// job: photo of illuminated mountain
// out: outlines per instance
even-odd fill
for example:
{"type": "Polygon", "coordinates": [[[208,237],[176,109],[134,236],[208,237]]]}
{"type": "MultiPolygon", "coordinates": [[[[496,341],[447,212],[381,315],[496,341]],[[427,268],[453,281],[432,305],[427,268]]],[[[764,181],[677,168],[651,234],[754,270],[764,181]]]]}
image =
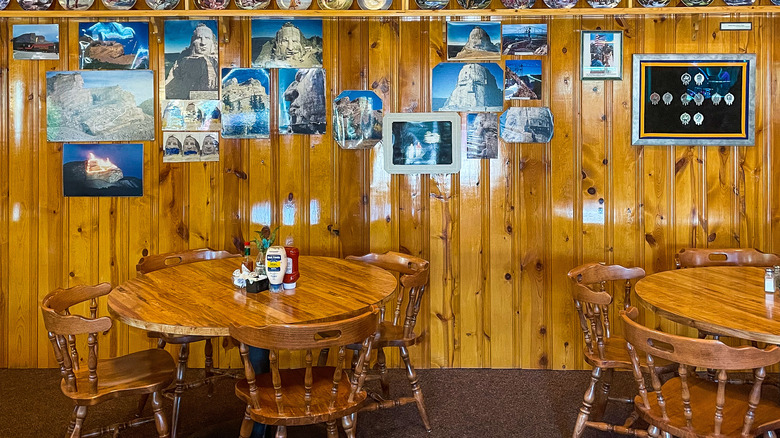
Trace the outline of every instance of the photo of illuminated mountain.
{"type": "Polygon", "coordinates": [[[67,144],[63,144],[63,181],[64,197],[135,197],[143,195],[143,144],[67,144]]]}

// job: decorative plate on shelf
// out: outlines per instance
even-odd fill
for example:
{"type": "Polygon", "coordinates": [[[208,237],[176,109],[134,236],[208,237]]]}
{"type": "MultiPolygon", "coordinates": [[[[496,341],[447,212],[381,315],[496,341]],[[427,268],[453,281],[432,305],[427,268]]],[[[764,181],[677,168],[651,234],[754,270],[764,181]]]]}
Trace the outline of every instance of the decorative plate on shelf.
{"type": "Polygon", "coordinates": [[[501,0],[501,3],[506,7],[512,9],[529,9],[533,7],[535,3],[535,0],[501,0]]]}
{"type": "Polygon", "coordinates": [[[638,2],[641,6],[649,8],[662,7],[663,7],[667,6],[670,2],[670,0],[638,0],[638,2]]]}
{"type": "Polygon", "coordinates": [[[0,0],[0,10],[2,10],[6,8],[10,2],[10,0],[0,0]]]}
{"type": "Polygon", "coordinates": [[[304,10],[309,8],[313,0],[276,0],[277,7],[280,9],[289,10],[304,10]]]}
{"type": "Polygon", "coordinates": [[[353,0],[317,0],[319,5],[320,9],[327,10],[344,10],[349,9],[353,2],[353,0]]]}
{"type": "Polygon", "coordinates": [[[573,8],[577,4],[577,0],[544,0],[545,5],[552,9],[566,9],[573,8]]]}
{"type": "Polygon", "coordinates": [[[235,3],[238,8],[246,10],[251,10],[266,9],[270,4],[272,0],[235,0],[235,3]]]}
{"type": "Polygon", "coordinates": [[[103,5],[110,10],[128,10],[132,8],[136,4],[136,0],[101,0],[103,5]]]}
{"type": "Polygon", "coordinates": [[[711,4],[713,0],[682,0],[683,4],[689,7],[700,7],[707,6],[711,4]]]}
{"type": "Polygon", "coordinates": [[[433,10],[437,10],[445,8],[448,4],[450,0],[415,0],[416,4],[420,9],[433,10]]]}
{"type": "Polygon", "coordinates": [[[145,0],[149,8],[156,10],[170,10],[176,8],[179,3],[179,0],[145,0]]]}
{"type": "Polygon", "coordinates": [[[45,10],[49,9],[54,1],[52,0],[17,0],[22,9],[30,11],[45,10]]]}
{"type": "Polygon", "coordinates": [[[194,0],[195,5],[200,9],[209,10],[222,10],[227,8],[230,4],[230,0],[194,0]]]}
{"type": "Polygon", "coordinates": [[[95,0],[58,0],[58,2],[63,9],[68,10],[81,11],[89,9],[93,4],[95,0]]]}
{"type": "Polygon", "coordinates": [[[756,0],[724,0],[725,4],[729,6],[750,6],[754,5],[755,1],[756,0]]]}
{"type": "Polygon", "coordinates": [[[617,6],[620,2],[620,0],[587,0],[588,4],[593,8],[613,8],[617,6]]]}
{"type": "Polygon", "coordinates": [[[392,5],[392,0],[357,0],[359,7],[364,10],[385,10],[389,9],[392,5]]]}
{"type": "Polygon", "coordinates": [[[483,9],[487,8],[490,4],[492,0],[457,0],[457,3],[464,9],[483,9]]]}

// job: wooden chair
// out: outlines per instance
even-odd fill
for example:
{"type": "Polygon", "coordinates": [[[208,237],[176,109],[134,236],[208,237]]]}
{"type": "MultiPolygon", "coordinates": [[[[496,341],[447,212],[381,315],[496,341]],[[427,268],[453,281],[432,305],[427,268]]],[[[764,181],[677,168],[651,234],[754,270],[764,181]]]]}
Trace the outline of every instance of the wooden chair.
{"type": "Polygon", "coordinates": [[[97,317],[97,298],[111,292],[111,285],[104,283],[97,286],[79,286],[68,289],[57,289],[44,297],[41,304],[42,315],[62,376],[61,391],[75,403],[71,421],[68,428],[68,435],[73,438],[110,432],[116,433],[120,430],[154,421],[159,437],[169,437],[168,422],[162,410],[161,391],[173,381],[175,368],[173,358],[164,350],[152,349],[110,359],[98,360],[98,333],[107,331],[113,326],[110,317],[97,317]],[[81,432],[88,407],[119,397],[143,395],[151,395],[154,416],[147,418],[135,418],[127,422],[112,425],[88,432],[81,432]],[[71,307],[89,300],[89,317],[71,313],[71,307]],[[87,345],[86,369],[81,368],[83,359],[79,355],[77,345],[87,345]],[[86,344],[82,341],[78,335],[87,335],[86,344]]]}
{"type": "Polygon", "coordinates": [[[776,265],[780,265],[780,257],[774,254],[766,253],[750,248],[735,248],[721,249],[699,248],[685,248],[675,255],[675,260],[677,268],[703,267],[712,266],[741,266],[772,267],[776,265]]]}
{"type": "Polygon", "coordinates": [[[614,297],[606,289],[607,282],[624,281],[626,306],[630,301],[630,295],[633,281],[644,277],[645,273],[640,267],[628,268],[618,265],[607,265],[599,263],[588,263],[574,268],[567,273],[573,283],[573,296],[585,342],[584,357],[586,362],[593,367],[590,384],[585,393],[582,406],[578,415],[573,434],[575,438],[581,437],[586,427],[623,433],[635,433],[629,426],[636,418],[629,418],[623,426],[614,425],[600,421],[609,400],[620,400],[608,398],[614,369],[631,369],[631,363],[625,348],[625,339],[612,335],[610,326],[609,307],[614,297]],[[596,389],[600,383],[600,390],[596,389]]]}
{"type": "MultiPolygon", "coordinates": [[[[186,390],[195,388],[205,384],[209,385],[208,392],[210,397],[213,391],[212,380],[216,377],[220,377],[225,374],[216,374],[213,365],[213,347],[211,341],[211,337],[205,336],[175,335],[158,332],[148,332],[148,337],[158,338],[158,348],[164,348],[166,344],[180,345],[173,398],[171,436],[176,438],[181,399],[182,393],[186,390]],[[205,380],[186,384],[184,378],[189,355],[189,343],[205,341],[205,380]]],[[[206,248],[154,255],[142,257],[136,266],[136,271],[140,274],[145,274],[169,267],[178,265],[210,260],[238,257],[241,256],[224,251],[217,251],[206,248]]],[[[143,409],[147,398],[142,398],[139,404],[139,412],[143,409]]]]}
{"type": "Polygon", "coordinates": [[[355,437],[355,428],[356,413],[367,398],[362,388],[365,377],[364,367],[370,355],[373,342],[377,335],[379,312],[377,307],[368,312],[345,320],[312,324],[288,325],[275,325],[258,328],[230,326],[230,335],[241,343],[240,347],[246,378],[236,383],[236,394],[247,406],[239,437],[248,438],[255,422],[277,426],[276,438],[284,438],[287,434],[287,427],[326,422],[329,438],[338,437],[336,421],[341,418],[347,437],[355,437]],[[249,345],[270,350],[270,373],[256,375],[248,356],[249,345]],[[279,350],[305,350],[305,368],[280,370],[278,362],[279,350]],[[338,348],[338,359],[335,367],[312,366],[312,349],[338,348]],[[361,342],[363,348],[351,379],[344,370],[346,344],[361,342]]]}
{"type": "MultiPolygon", "coordinates": [[[[384,321],[384,309],[382,309],[382,320],[379,331],[380,336],[375,346],[377,350],[377,372],[369,374],[369,380],[380,380],[382,395],[372,394],[373,402],[368,404],[363,410],[374,410],[416,403],[420,416],[427,431],[431,431],[431,426],[424,403],[423,395],[416,372],[410,360],[408,348],[418,342],[424,337],[424,333],[415,333],[414,329],[422,300],[429,277],[429,262],[413,256],[390,251],[383,254],[371,253],[360,257],[348,255],[347,260],[359,261],[380,267],[400,274],[399,281],[402,287],[397,297],[392,321],[384,321]],[[407,370],[407,376],[411,386],[413,397],[402,397],[398,399],[390,399],[388,377],[384,347],[398,347],[407,370]],[[401,313],[404,300],[406,305],[402,320],[401,313]]],[[[360,345],[353,345],[349,347],[355,349],[360,345]]]]}
{"type": "Polygon", "coordinates": [[[628,349],[639,394],[635,399],[635,409],[641,418],[649,424],[648,433],[651,437],[665,436],[698,437],[755,437],[763,434],[768,437],[776,437],[774,430],[780,428],[780,406],[775,395],[768,397],[761,393],[761,386],[766,374],[765,367],[780,362],[780,348],[771,345],[764,350],[750,346],[730,347],[717,340],[697,339],[668,334],[647,328],[635,322],[638,312],[636,308],[631,308],[621,313],[628,349]],[[679,363],[678,375],[663,383],[653,368],[649,368],[653,392],[648,392],[639,362],[639,351],[644,353],[648,365],[660,359],[679,363]],[[754,380],[751,385],[732,385],[727,383],[727,371],[753,369],[754,380]],[[717,381],[712,381],[699,378],[694,371],[696,367],[717,369],[717,381]]]}

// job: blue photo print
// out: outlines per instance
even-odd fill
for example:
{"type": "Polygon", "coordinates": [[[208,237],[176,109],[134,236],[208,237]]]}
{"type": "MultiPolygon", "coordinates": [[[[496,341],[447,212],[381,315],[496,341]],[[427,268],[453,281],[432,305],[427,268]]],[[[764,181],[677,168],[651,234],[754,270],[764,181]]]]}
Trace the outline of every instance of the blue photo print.
{"type": "Polygon", "coordinates": [[[500,60],[501,56],[501,26],[499,22],[491,22],[479,21],[477,22],[447,22],[447,55],[449,60],[500,60]]]}
{"type": "Polygon", "coordinates": [[[312,69],[279,69],[278,79],[279,121],[279,134],[324,134],[326,129],[325,69],[314,68],[312,69]]]}
{"type": "Polygon", "coordinates": [[[28,25],[20,24],[14,24],[12,27],[13,59],[18,60],[42,60],[46,59],[53,60],[59,59],[59,24],[32,24],[28,25]]]}
{"type": "Polygon", "coordinates": [[[176,99],[183,100],[218,100],[219,79],[219,70],[217,28],[216,20],[166,20],[164,28],[165,88],[165,99],[170,100],[176,99]]]}
{"type": "Polygon", "coordinates": [[[149,69],[149,26],[147,22],[79,22],[79,29],[80,69],[103,69],[107,70],[120,69],[149,69]]]}
{"type": "Polygon", "coordinates": [[[382,100],[373,91],[359,90],[345,90],[335,98],[333,110],[333,135],[340,147],[347,149],[366,149],[372,147],[381,141],[383,121],[382,100]]]}
{"type": "Polygon", "coordinates": [[[263,18],[252,20],[252,67],[275,68],[303,68],[322,67],[323,49],[323,27],[321,19],[295,19],[263,18]]]}
{"type": "Polygon", "coordinates": [[[439,63],[432,71],[432,111],[481,112],[499,112],[503,110],[503,70],[497,63],[439,63]]]}
{"type": "Polygon", "coordinates": [[[144,157],[143,144],[63,144],[63,181],[64,197],[138,197],[143,195],[143,161],[144,157]]]}
{"type": "Polygon", "coordinates": [[[505,63],[505,75],[504,94],[505,100],[519,99],[526,100],[537,100],[541,99],[542,87],[542,67],[541,60],[507,60],[505,63]]]}
{"type": "Polygon", "coordinates": [[[502,55],[546,55],[548,50],[548,43],[547,24],[504,24],[502,31],[502,55]]]}
{"type": "Polygon", "coordinates": [[[222,68],[222,136],[228,138],[268,138],[270,133],[269,126],[270,102],[270,86],[269,71],[265,69],[249,68],[222,68]]]}

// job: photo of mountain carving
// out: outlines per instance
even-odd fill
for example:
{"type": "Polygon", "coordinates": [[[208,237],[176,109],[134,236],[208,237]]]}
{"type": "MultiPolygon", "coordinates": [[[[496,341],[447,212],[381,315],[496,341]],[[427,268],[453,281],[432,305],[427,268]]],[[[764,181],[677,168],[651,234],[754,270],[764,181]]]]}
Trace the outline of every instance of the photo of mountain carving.
{"type": "Polygon", "coordinates": [[[128,22],[124,23],[112,22],[80,22],[79,29],[80,67],[84,70],[91,69],[103,69],[107,70],[122,69],[149,69],[149,24],[144,22],[128,22]]]}
{"type": "Polygon", "coordinates": [[[270,133],[269,125],[270,105],[270,82],[269,71],[265,69],[243,68],[222,68],[222,135],[227,138],[268,138],[270,133]]]}
{"type": "Polygon", "coordinates": [[[293,19],[263,18],[252,20],[252,67],[273,68],[310,68],[322,66],[323,48],[323,25],[321,19],[293,19]]]}
{"type": "Polygon", "coordinates": [[[433,68],[432,75],[432,111],[483,112],[499,112],[503,110],[503,69],[496,63],[440,63],[433,68]]]}
{"type": "Polygon", "coordinates": [[[373,91],[355,90],[345,90],[335,98],[333,109],[333,135],[340,147],[347,149],[368,149],[380,142],[382,138],[382,123],[383,111],[382,101],[373,91]]]}
{"type": "Polygon", "coordinates": [[[63,181],[64,197],[135,197],[143,195],[143,144],[63,144],[63,181]]]}
{"type": "Polygon", "coordinates": [[[500,60],[501,56],[500,50],[501,46],[501,31],[499,22],[447,22],[447,54],[449,60],[500,60]]]}
{"type": "Polygon", "coordinates": [[[133,70],[129,71],[61,71],[47,72],[46,100],[47,106],[47,140],[54,142],[77,141],[147,141],[154,140],[155,125],[154,110],[154,73],[149,70],[133,70]]]}

